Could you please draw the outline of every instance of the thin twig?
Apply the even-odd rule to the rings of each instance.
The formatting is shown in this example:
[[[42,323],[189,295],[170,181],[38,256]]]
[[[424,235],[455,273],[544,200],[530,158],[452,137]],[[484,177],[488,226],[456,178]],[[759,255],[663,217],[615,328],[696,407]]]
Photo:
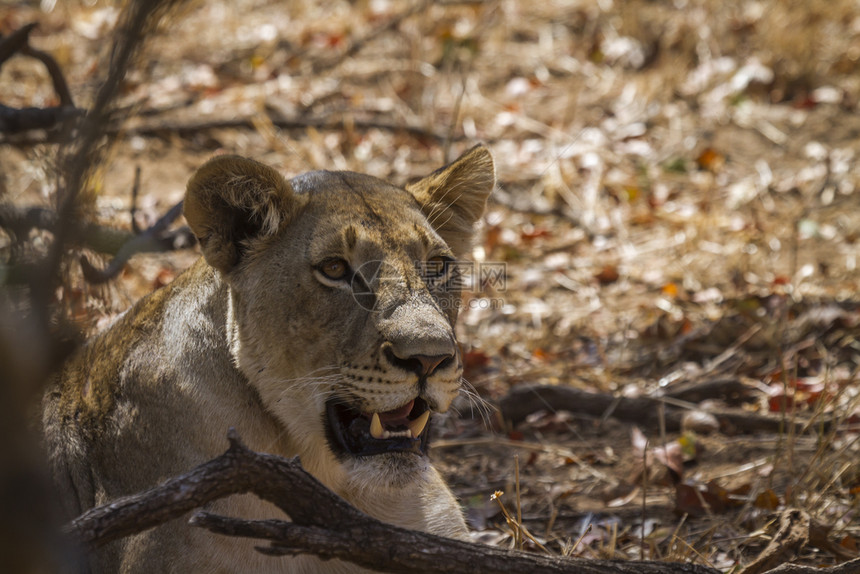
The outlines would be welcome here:
[[[462,103],[466,92],[468,76],[468,70],[461,72],[461,88],[459,92],[452,111],[451,122],[442,146],[443,152],[443,157],[447,163],[456,159],[451,156],[451,148],[459,121],[459,117]],[[470,66],[470,63],[466,66]]]
[[[518,526],[516,540],[518,550],[522,548],[523,543],[521,530],[522,522],[521,496],[520,489],[519,462],[519,457],[515,453],[514,457],[515,467],[515,497],[517,517],[517,524]]]
[[[130,216],[132,229],[135,234],[141,233],[141,230],[136,220],[137,204],[139,193],[141,174],[141,168],[139,164],[135,166],[135,171],[131,194]]]
[[[649,473],[648,462],[648,443],[647,438],[642,453],[642,493],[641,516],[640,543],[640,560],[644,560],[646,543],[645,530],[647,511],[647,494]]]
[[[572,554],[580,544],[587,534],[590,533],[593,528],[593,523],[589,522],[588,526],[585,529],[579,537],[576,542],[571,549]]]

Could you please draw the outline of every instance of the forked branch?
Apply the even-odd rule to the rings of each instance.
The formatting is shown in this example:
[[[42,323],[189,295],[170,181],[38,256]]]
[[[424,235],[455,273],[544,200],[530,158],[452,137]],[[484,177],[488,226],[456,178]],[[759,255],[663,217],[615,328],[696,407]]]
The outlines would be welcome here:
[[[234,494],[250,492],[276,505],[290,516],[292,521],[280,520],[250,521],[199,513],[192,518],[191,523],[224,535],[248,537],[269,541],[270,545],[257,550],[270,555],[314,554],[324,559],[340,559],[379,571],[441,573],[463,572],[480,573],[525,572],[535,573],[636,574],[716,574],[716,570],[699,565],[652,562],[628,562],[566,558],[512,551],[408,530],[384,523],[364,514],[330,491],[302,468],[298,460],[253,452],[243,445],[235,432],[229,434],[230,447],[224,454],[151,490],[90,510],[72,522],[66,529],[74,539],[91,548],[159,525],[177,518],[211,501]]]

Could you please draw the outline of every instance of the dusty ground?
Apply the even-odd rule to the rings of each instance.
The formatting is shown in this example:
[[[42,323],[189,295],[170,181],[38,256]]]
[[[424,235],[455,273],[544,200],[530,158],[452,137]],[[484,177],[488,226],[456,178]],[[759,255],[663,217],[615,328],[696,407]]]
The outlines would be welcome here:
[[[128,110],[107,161],[94,180],[93,214],[101,223],[130,228],[130,191],[136,166],[142,171],[137,223],[146,228],[181,198],[188,176],[218,150],[250,155],[292,174],[314,169],[353,169],[402,183],[433,169],[480,140],[494,150],[499,181],[473,258],[506,266],[505,280],[474,288],[459,326],[470,383],[490,405],[516,386],[543,383],[627,396],[654,396],[683,384],[724,379],[745,382],[743,407],[748,412],[839,418],[838,429],[824,434],[814,423],[801,435],[719,432],[637,434],[632,425],[599,412],[574,416],[551,407],[514,428],[492,411],[482,417],[467,403],[438,427],[434,457],[463,501],[477,537],[505,545],[511,536],[493,492],[515,518],[518,475],[523,525],[550,551],[592,556],[690,559],[728,570],[752,559],[767,543],[777,511],[795,506],[810,512],[830,542],[807,546],[798,561],[829,565],[856,553],[860,483],[857,445],[860,255],[860,138],[860,13],[851,1],[731,1],[470,2],[414,3],[374,0],[353,2],[196,1],[171,16],[125,84],[120,106]],[[112,2],[20,3],[0,10],[3,32],[38,20],[32,43],[57,57],[79,105],[86,108],[103,73],[117,10]],[[95,289],[73,279],[60,296],[88,332],[153,288],[168,282],[197,255],[192,250],[134,257],[112,287]],[[18,205],[50,204],[56,146],[27,133],[2,143],[0,194]],[[14,107],[51,105],[55,97],[40,66],[17,57],[4,64],[0,78],[1,103]]]

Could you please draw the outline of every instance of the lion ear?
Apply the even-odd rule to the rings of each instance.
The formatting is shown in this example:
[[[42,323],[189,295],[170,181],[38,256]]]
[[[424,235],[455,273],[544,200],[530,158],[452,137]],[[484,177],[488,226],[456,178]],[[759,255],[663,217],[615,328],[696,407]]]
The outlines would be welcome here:
[[[189,181],[184,202],[184,214],[190,227],[200,242],[205,259],[213,267],[224,273],[231,271],[239,262],[243,253],[256,240],[273,236],[294,218],[301,206],[289,183],[274,169],[256,161],[236,156],[225,155],[213,158],[199,168]]]
[[[495,185],[495,176],[493,159],[488,149],[483,145],[477,145],[453,162],[417,182],[407,185],[406,189],[417,199],[430,223],[458,256],[467,253],[471,246],[474,225],[484,213],[487,200]]]

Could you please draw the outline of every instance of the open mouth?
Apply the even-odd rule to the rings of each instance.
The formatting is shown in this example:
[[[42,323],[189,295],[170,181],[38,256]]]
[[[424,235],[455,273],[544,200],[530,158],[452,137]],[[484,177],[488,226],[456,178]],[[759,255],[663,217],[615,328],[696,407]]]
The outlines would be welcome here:
[[[376,413],[365,413],[340,401],[329,401],[326,406],[326,411],[330,443],[336,448],[354,456],[370,456],[378,454],[403,452],[407,453],[426,454],[428,444],[430,411],[429,407],[423,399],[417,398],[402,406],[386,412]]]

